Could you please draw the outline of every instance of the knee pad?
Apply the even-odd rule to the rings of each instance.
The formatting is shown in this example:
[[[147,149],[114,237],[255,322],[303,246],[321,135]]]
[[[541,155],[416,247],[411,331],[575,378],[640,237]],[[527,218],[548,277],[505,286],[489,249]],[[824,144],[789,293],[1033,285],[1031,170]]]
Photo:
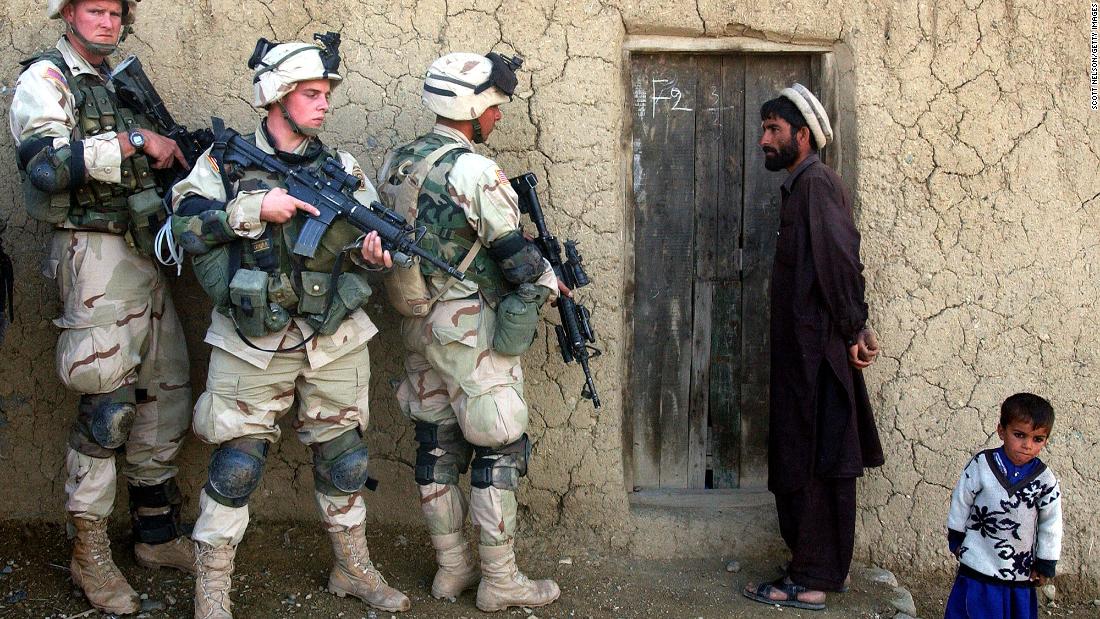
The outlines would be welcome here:
[[[415,435],[418,445],[415,469],[415,480],[420,486],[435,483],[450,485],[458,484],[459,476],[468,470],[473,448],[465,439],[457,423],[435,424],[417,421],[415,425]],[[430,452],[441,448],[445,453],[437,455]]]
[[[372,490],[376,487],[377,483],[368,473],[368,450],[357,430],[351,430],[330,441],[312,445],[314,454],[313,458],[315,487],[318,492],[330,496],[345,496],[358,492],[365,486]]]
[[[204,488],[210,498],[223,505],[236,508],[247,504],[249,496],[257,487],[261,479],[269,445],[264,439],[238,438],[223,443],[212,453],[208,474],[208,480]]]
[[[77,436],[69,442],[75,449],[93,457],[105,457],[103,450],[115,450],[122,446],[128,438],[136,416],[136,389],[129,385],[105,394],[85,394],[81,396],[79,404]]]
[[[181,535],[179,517],[182,499],[176,480],[172,478],[162,483],[151,486],[143,486],[129,485],[129,505],[134,536],[137,543],[158,544],[168,542],[177,538]]]
[[[512,491],[517,490],[520,478],[526,476],[528,459],[530,455],[530,446],[527,435],[523,434],[517,441],[500,447],[477,447],[471,475],[471,486],[482,489],[492,487]]]

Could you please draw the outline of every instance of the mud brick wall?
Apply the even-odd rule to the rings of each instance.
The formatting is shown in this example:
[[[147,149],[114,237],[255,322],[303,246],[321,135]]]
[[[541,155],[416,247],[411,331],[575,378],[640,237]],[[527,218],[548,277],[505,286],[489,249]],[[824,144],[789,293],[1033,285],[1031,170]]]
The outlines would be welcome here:
[[[530,475],[520,494],[525,530],[626,550],[636,535],[624,485],[622,432],[629,332],[621,309],[631,302],[623,171],[624,120],[629,114],[623,47],[628,36],[654,35],[832,46],[843,61],[841,131],[859,131],[856,152],[844,154],[858,168],[857,201],[872,318],[884,341],[885,356],[868,374],[889,463],[862,480],[857,554],[888,567],[950,568],[942,533],[950,489],[970,453],[995,443],[996,406],[1009,393],[1028,389],[1050,397],[1060,415],[1045,459],[1061,476],[1067,507],[1062,570],[1096,587],[1100,558],[1093,546],[1100,529],[1097,372],[1100,312],[1095,301],[1100,253],[1100,113],[1088,111],[1088,4],[997,0],[868,2],[791,0],[782,4],[635,0],[431,0],[300,2],[146,0],[140,4],[137,31],[123,46],[124,53],[138,53],[177,119],[195,127],[215,113],[245,131],[256,123],[245,62],[257,37],[304,40],[319,30],[343,33],[344,75],[323,138],[354,153],[371,174],[389,148],[429,128],[431,119],[419,105],[418,78],[433,58],[453,50],[518,52],[526,58],[517,95],[487,150],[511,175],[530,168],[540,176],[552,229],[579,240],[596,283],[582,295],[593,309],[605,355],[595,365],[605,405],[598,415],[578,395],[577,369],[560,363],[552,333],[544,330],[525,360],[535,445]],[[0,217],[18,270],[18,319],[0,352],[0,519],[63,519],[63,447],[77,399],[60,388],[53,366],[55,291],[37,272],[48,230],[27,218],[21,206],[12,137],[0,134]],[[383,489],[367,499],[374,517],[415,522],[417,509],[411,471],[414,432],[395,406],[390,381],[401,367],[395,321],[378,300],[370,309],[383,331],[374,343],[370,448]],[[272,456],[252,506],[257,517],[314,519],[309,453],[287,432]],[[42,1],[12,0],[0,9],[0,82],[11,88],[19,60],[55,40],[61,26],[44,18]],[[209,308],[187,270],[171,284],[188,333],[196,393],[204,383],[208,353],[201,341]],[[210,447],[191,440],[179,461],[191,514]],[[6,124],[11,90],[5,90],[0,119]]]

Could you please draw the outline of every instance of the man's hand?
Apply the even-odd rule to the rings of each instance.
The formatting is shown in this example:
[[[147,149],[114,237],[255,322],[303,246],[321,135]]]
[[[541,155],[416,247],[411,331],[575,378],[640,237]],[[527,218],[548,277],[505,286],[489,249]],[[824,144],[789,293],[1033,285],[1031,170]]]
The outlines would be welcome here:
[[[393,261],[390,252],[382,248],[382,243],[381,239],[376,231],[370,231],[364,238],[361,249],[361,253],[364,260],[370,264],[377,266],[383,266],[390,269],[393,265]]]
[[[145,141],[143,152],[150,159],[153,169],[165,169],[170,168],[178,164],[184,169],[190,169],[181,151],[175,141],[144,128],[139,132]],[[130,142],[128,133],[120,133],[117,138],[121,148],[122,159],[129,158],[137,151]]]
[[[266,193],[261,204],[260,215],[260,220],[278,224],[284,223],[289,220],[300,210],[315,216],[319,215],[319,211],[315,207],[288,194],[284,188],[273,188]]]
[[[849,361],[852,367],[862,370],[871,365],[876,359],[880,352],[877,339],[877,335],[872,328],[867,327],[860,331],[856,339],[856,343],[848,347]]]

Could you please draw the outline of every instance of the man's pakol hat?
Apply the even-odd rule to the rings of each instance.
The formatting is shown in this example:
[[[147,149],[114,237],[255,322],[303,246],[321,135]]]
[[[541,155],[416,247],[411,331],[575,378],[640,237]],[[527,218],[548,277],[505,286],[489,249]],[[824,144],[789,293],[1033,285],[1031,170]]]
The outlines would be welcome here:
[[[816,146],[820,149],[833,140],[833,133],[829,118],[819,100],[805,86],[796,82],[790,87],[784,89],[778,94],[793,102],[802,114],[816,142]]]

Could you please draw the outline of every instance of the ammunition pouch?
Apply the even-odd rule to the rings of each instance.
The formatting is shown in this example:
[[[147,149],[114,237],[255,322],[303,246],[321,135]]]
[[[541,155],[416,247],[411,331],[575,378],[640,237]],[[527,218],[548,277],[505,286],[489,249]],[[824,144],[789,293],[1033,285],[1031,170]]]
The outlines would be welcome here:
[[[336,289],[331,302],[326,309],[329,290],[333,280],[330,274],[311,272],[302,272],[303,293],[299,302],[299,312],[305,315],[308,323],[323,335],[332,335],[349,314],[362,306],[370,296],[372,291],[365,278],[357,273],[351,272],[342,273],[336,280]],[[307,311],[302,308],[307,308],[314,311]]]
[[[503,355],[517,356],[527,351],[533,342],[536,332],[539,319],[539,310],[550,294],[545,288],[528,283],[524,283],[515,291],[503,297],[497,308],[495,327],[492,342],[492,349]]]

